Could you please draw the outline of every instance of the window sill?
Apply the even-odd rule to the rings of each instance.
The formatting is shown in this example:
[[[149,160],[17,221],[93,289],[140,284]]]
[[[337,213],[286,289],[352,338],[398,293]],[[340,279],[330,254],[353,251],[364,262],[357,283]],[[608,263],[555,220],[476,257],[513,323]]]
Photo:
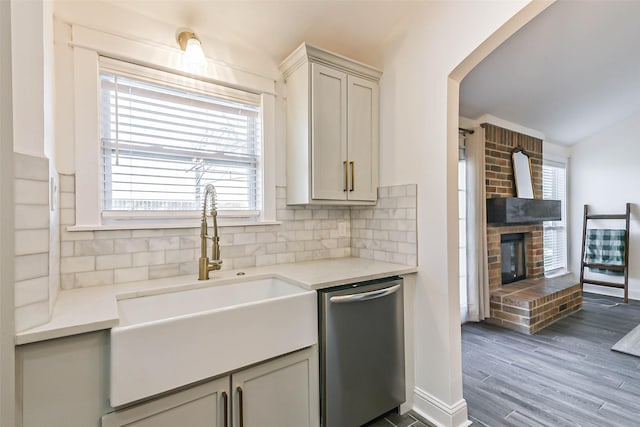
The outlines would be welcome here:
[[[65,230],[70,232],[81,231],[97,231],[120,230],[133,230],[156,229],[196,229],[201,227],[199,221],[196,222],[191,221],[187,222],[163,223],[155,223],[143,222],[137,223],[115,224],[68,226]],[[274,225],[278,225],[282,223],[281,221],[256,221],[236,219],[231,219],[225,220],[219,219],[218,228],[231,227],[237,227]],[[209,226],[211,226],[210,219]]]
[[[550,278],[559,277],[570,273],[568,269],[564,268],[560,268],[552,271],[548,273],[545,273],[545,278]]]

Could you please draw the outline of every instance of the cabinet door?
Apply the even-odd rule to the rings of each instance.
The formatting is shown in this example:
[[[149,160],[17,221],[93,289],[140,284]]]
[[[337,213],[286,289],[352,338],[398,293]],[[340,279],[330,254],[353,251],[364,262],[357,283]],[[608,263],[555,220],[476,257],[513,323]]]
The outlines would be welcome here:
[[[16,408],[17,426],[26,427],[99,427],[101,415],[111,410],[108,401],[109,374],[109,330],[88,333],[16,346],[16,397],[18,404]]]
[[[319,424],[317,368],[317,347],[312,348],[287,355],[242,371],[232,376],[232,383],[234,426],[253,427],[315,427]]]
[[[378,170],[378,84],[372,81],[353,76],[348,76],[348,150],[347,157],[349,161],[349,183],[348,200],[373,201],[377,200]]]
[[[347,172],[345,163],[347,159],[347,77],[345,73],[313,62],[311,66],[312,78],[311,107],[312,111],[312,121],[311,125],[312,133],[311,139],[312,199],[346,200],[347,188]]]
[[[134,406],[107,414],[102,417],[102,427],[210,427],[214,426],[221,427],[229,427],[230,403],[228,396],[229,376],[215,380],[177,392]]]

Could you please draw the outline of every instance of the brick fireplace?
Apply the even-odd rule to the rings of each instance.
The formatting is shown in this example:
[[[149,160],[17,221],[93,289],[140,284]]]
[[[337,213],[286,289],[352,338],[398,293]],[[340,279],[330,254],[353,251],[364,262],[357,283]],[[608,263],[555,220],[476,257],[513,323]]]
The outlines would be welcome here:
[[[532,180],[535,198],[541,198],[542,192],[542,140],[489,124],[482,124],[485,131],[486,198],[507,197],[516,197],[515,186],[511,159],[512,151],[519,147],[523,148],[530,157],[532,169]],[[526,261],[526,278],[539,278],[544,276],[543,243],[543,232],[541,223],[535,224],[513,225],[508,226],[488,224],[487,229],[488,266],[490,289],[498,289],[502,286],[501,267],[501,234],[525,233]]]
[[[556,320],[581,308],[582,295],[580,285],[570,277],[551,279],[544,279],[544,256],[543,229],[542,222],[510,225],[487,224],[488,271],[491,300],[491,315],[487,321],[512,329],[531,334],[541,329]],[[501,198],[516,197],[511,156],[514,149],[521,147],[529,156],[531,161],[533,190],[535,198],[542,198],[542,172],[543,150],[542,140],[490,124],[482,124],[485,131],[486,198]],[[502,282],[502,263],[501,246],[502,234],[523,233],[525,243],[526,279],[505,285]]]

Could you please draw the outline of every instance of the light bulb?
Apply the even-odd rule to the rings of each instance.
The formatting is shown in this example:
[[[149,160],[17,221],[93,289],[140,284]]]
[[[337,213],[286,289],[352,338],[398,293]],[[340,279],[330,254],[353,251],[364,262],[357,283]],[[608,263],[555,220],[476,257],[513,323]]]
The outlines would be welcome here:
[[[178,39],[178,43],[184,52],[183,61],[187,70],[200,73],[206,70],[207,66],[207,61],[200,42],[193,32],[187,31],[179,32],[177,39]]]
[[[185,52],[185,56],[190,60],[197,61],[206,61],[205,55],[201,45],[200,41],[194,38],[192,38],[187,41]]]

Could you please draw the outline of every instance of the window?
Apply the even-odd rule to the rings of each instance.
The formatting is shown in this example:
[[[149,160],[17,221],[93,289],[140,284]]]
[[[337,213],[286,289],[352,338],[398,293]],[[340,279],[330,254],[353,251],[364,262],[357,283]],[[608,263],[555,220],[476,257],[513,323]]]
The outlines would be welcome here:
[[[545,275],[550,275],[566,271],[567,265],[567,236],[565,215],[566,209],[566,164],[563,163],[545,160],[543,167],[543,198],[547,199],[560,200],[562,208],[562,219],[559,221],[546,221],[543,224],[544,240],[544,267]]]
[[[461,307],[465,312],[468,300],[467,293],[467,244],[466,227],[467,223],[466,214],[466,160],[462,159],[459,162],[458,174],[459,172],[458,185],[459,207],[459,275],[460,295]]]
[[[72,24],[73,40],[68,40],[73,60],[73,73],[58,76],[74,89],[67,99],[61,99],[62,110],[74,114],[73,126],[63,127],[60,150],[74,160],[65,168],[75,170],[75,225],[67,228],[71,231],[110,229],[163,228],[195,228],[199,226],[198,215],[201,187],[212,180],[218,191],[220,226],[264,224],[276,221],[276,81],[259,70],[240,70],[232,65],[210,61],[206,70],[195,71],[185,68],[181,53],[174,48],[114,35]]]
[[[254,216],[260,213],[260,183],[261,113],[260,96],[158,71],[126,64],[126,72],[118,70],[118,64],[111,60],[101,60],[100,75],[101,159],[101,204],[103,217],[116,217],[120,214],[143,211],[196,211],[202,208],[203,187],[212,182],[217,191],[217,206],[221,213],[231,213],[242,216]]]
[[[464,323],[467,315],[468,300],[467,279],[467,213],[466,206],[467,202],[466,181],[467,170],[466,165],[466,153],[464,140],[464,136],[460,135],[459,140],[458,187],[459,208],[458,212],[459,216],[458,220],[459,224],[459,280],[460,296],[461,318]]]

